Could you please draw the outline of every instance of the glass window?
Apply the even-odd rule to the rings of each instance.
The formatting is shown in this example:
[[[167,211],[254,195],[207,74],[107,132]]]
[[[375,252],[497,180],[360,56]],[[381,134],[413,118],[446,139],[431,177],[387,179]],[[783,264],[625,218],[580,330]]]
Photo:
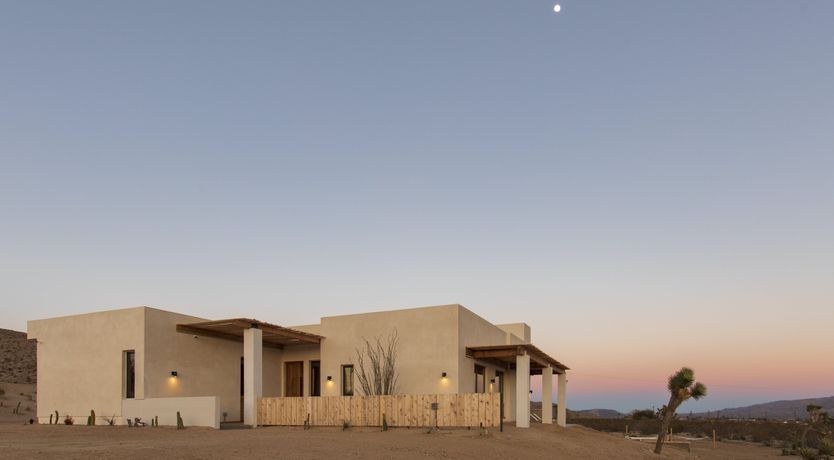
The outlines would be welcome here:
[[[342,365],[342,396],[353,396],[354,392],[353,378],[354,370],[353,365]]]
[[[320,361],[310,361],[310,373],[311,387],[310,396],[321,396],[321,382],[320,365]]]
[[[135,351],[130,350],[128,351],[124,351],[124,380],[125,384],[124,393],[126,399],[131,399],[135,398]]]

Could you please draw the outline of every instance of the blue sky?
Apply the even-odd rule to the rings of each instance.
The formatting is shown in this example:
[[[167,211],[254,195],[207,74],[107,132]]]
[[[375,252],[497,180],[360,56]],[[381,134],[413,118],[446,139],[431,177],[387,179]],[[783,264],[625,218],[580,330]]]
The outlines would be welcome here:
[[[664,377],[686,363],[715,390],[692,411],[769,399],[834,394],[834,371],[824,366],[833,347],[834,288],[834,3],[827,1],[563,1],[559,15],[544,1],[51,2],[6,0],[0,4],[0,282],[0,327],[25,330],[25,320],[122,306],[151,305],[211,318],[245,315],[287,325],[315,322],[321,315],[459,302],[494,322],[526,321],[533,327],[533,341],[573,368],[571,399],[577,408],[604,405],[622,410],[662,403]]]

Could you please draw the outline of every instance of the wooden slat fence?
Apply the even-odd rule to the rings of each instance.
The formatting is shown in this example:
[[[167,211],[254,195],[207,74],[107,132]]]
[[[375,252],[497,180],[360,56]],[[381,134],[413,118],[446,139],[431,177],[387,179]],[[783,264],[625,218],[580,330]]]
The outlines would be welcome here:
[[[500,393],[473,393],[465,394],[366,396],[288,397],[267,397],[259,399],[258,410],[258,425],[303,425],[309,414],[309,421],[312,426],[341,426],[345,420],[353,426],[381,426],[384,413],[388,425],[392,427],[480,427],[497,427],[500,422]],[[437,411],[432,409],[432,403],[437,403]]]

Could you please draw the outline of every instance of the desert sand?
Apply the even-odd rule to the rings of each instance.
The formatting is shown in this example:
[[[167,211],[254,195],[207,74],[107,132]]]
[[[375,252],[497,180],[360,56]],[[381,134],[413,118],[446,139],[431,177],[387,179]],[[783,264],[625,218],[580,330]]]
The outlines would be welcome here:
[[[719,448],[714,450],[708,442],[695,443],[692,454],[669,447],[660,458],[651,453],[652,446],[595,431],[581,426],[558,427],[535,424],[529,429],[506,427],[503,433],[493,430],[482,436],[477,430],[455,429],[434,431],[428,435],[425,430],[396,428],[383,433],[377,428],[352,428],[343,432],[341,428],[319,427],[306,431],[298,427],[268,427],[255,429],[219,430],[192,427],[179,431],[171,427],[138,428],[99,426],[27,425],[6,422],[0,424],[0,450],[5,458],[111,458],[115,459],[180,458],[196,459],[211,458],[293,458],[308,459],[332,457],[337,458],[483,458],[636,459],[679,458],[731,459],[756,459],[779,456],[777,450],[750,444],[719,443]]]

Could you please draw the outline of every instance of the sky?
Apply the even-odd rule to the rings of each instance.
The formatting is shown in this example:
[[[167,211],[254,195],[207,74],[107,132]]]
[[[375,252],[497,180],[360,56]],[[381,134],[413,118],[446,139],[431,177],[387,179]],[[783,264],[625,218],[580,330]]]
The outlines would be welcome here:
[[[283,325],[316,323],[321,316],[458,302],[494,323],[527,321],[535,344],[569,366],[569,407],[575,409],[602,407],[624,411],[664,404],[666,376],[686,364],[710,388],[707,399],[682,405],[681,412],[719,409],[769,400],[834,395],[834,36],[834,1],[562,1],[560,14],[553,13],[553,1],[459,0],[385,1],[145,1],[141,2],[1,0],[0,15],[0,327],[25,331],[27,320],[128,306],[149,305],[208,318],[247,316]]]

